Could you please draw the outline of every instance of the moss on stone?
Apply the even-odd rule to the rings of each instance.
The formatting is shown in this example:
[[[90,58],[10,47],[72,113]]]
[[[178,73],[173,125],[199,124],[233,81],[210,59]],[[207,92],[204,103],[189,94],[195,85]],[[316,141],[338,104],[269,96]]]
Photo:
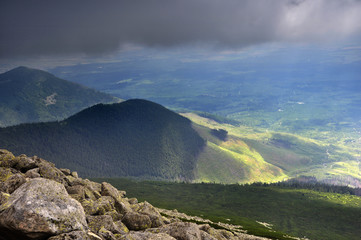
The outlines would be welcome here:
[[[0,182],[4,182],[12,176],[12,173],[10,169],[8,168],[0,167]]]
[[[4,167],[8,168],[12,167],[15,163],[13,160],[15,159],[15,156],[10,152],[6,150],[2,149],[0,149],[0,167]]]

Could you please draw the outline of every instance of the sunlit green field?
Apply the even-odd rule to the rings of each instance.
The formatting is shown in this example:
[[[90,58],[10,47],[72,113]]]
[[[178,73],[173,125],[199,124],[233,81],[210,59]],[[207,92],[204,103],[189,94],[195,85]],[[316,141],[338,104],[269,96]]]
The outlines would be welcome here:
[[[266,129],[234,124],[223,123],[217,116],[202,117],[198,114],[192,113],[182,113],[182,115],[189,118],[195,123],[194,127],[204,139],[207,139],[207,149],[199,156],[197,182],[240,183],[248,183],[257,181],[268,182],[273,182],[303,175],[316,177],[320,180],[324,180],[334,184],[343,184],[353,186],[358,186],[361,179],[360,162],[360,149],[336,142],[332,144],[326,141],[318,140],[293,134],[270,131]],[[227,139],[222,141],[207,133],[207,129],[202,126],[213,129],[224,129],[228,131],[228,135]]]

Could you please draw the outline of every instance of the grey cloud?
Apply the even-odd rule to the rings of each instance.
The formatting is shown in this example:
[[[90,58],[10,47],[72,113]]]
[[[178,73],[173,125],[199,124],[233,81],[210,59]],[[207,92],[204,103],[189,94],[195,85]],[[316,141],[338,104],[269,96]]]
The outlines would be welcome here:
[[[200,0],[63,0],[59,1],[47,0],[2,0],[0,4],[0,57],[4,58],[13,56],[42,55],[77,53],[95,54],[113,51],[123,44],[131,43],[149,46],[163,47],[187,44],[211,44],[216,46],[238,48],[254,44],[275,41],[301,41],[354,35],[361,33],[361,2],[356,0]]]

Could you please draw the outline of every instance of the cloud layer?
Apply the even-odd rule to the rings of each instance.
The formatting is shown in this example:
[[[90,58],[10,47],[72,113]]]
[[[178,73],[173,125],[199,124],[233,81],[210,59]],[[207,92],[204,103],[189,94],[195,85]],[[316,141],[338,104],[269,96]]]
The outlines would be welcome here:
[[[96,54],[113,51],[123,44],[131,43],[147,46],[167,47],[188,44],[209,44],[223,47],[238,48],[260,43],[278,41],[309,41],[342,38],[361,34],[361,1],[357,0],[218,0],[101,0],[63,0],[59,1],[43,0],[6,0],[0,2],[0,58],[19,56],[46,55],[76,53]]]

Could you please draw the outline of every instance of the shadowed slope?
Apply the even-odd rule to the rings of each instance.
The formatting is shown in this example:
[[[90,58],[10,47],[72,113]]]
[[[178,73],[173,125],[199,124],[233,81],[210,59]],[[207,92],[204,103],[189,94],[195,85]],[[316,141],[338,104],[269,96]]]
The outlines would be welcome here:
[[[203,146],[205,142],[193,129],[189,120],[157,104],[143,100],[130,100],[122,103],[107,105],[100,104],[87,109],[63,121],[59,122],[32,124],[26,124],[0,129],[0,145],[16,153],[38,154],[55,162],[58,166],[71,168],[86,176],[136,176],[134,177],[189,180],[193,179],[196,156]]]

